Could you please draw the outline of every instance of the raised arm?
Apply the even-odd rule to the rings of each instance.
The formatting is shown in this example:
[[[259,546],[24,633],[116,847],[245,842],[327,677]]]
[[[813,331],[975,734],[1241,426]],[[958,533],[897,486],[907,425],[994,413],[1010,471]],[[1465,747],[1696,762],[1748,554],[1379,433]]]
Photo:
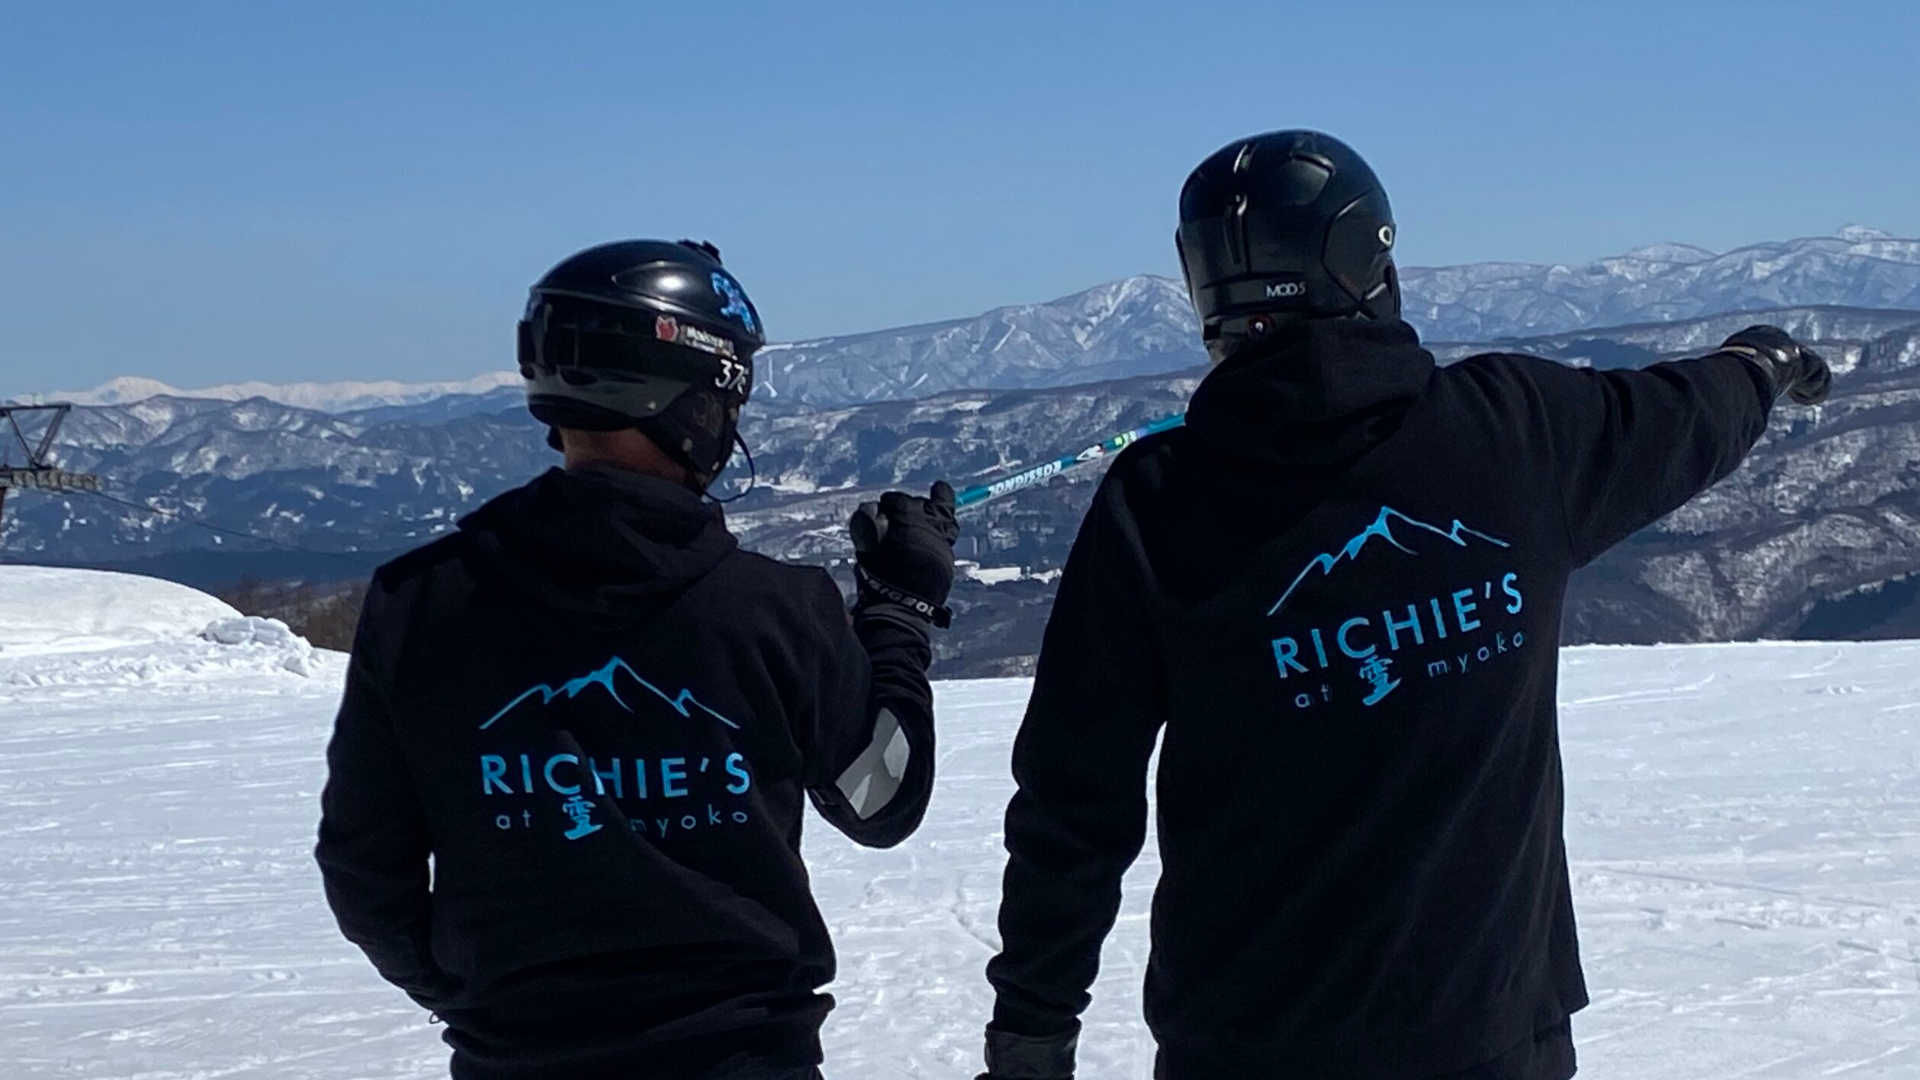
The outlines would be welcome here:
[[[1735,470],[1764,432],[1771,408],[1782,393],[1808,405],[1824,399],[1831,377],[1824,362],[1776,328],[1754,326],[1731,337],[1719,350],[1701,358],[1657,364],[1640,370],[1592,371],[1543,362],[1525,364],[1526,375],[1540,395],[1574,561],[1582,566],[1622,540],[1669,513]]]
[[[953,544],[957,536],[952,489],[943,482],[924,500],[896,492],[859,508],[852,523],[860,589],[850,621],[840,613],[840,596],[831,582],[823,580],[822,617],[843,628],[833,635],[838,644],[828,651],[814,723],[809,793],[823,817],[860,844],[889,848],[910,836],[923,818],[932,789],[935,743],[931,690],[926,673],[932,661],[930,630],[949,621],[945,605],[954,574]]]

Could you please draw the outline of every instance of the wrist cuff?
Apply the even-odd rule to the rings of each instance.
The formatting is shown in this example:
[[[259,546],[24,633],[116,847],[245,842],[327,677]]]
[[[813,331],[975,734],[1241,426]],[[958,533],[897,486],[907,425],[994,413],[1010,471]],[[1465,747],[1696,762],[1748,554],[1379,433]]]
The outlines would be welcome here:
[[[862,566],[855,564],[855,575],[862,602],[877,600],[901,606],[938,628],[947,629],[951,626],[952,613],[950,608],[938,605],[878,579],[871,574]]]
[[[1059,1035],[1038,1037],[1020,1035],[988,1027],[986,1034],[985,1057],[989,1073],[998,1080],[1069,1080],[1074,1074],[1078,1032],[1067,1032]]]
[[[1777,401],[1788,387],[1783,384],[1783,374],[1778,365],[1763,351],[1747,345],[1723,345],[1716,354],[1738,357],[1745,361],[1753,371],[1759,375],[1770,392],[1769,401]]]

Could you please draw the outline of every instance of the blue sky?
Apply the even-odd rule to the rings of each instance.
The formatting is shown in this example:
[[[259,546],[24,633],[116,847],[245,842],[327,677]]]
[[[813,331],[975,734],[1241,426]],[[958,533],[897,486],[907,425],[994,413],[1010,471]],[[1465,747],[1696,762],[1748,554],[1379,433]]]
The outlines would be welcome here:
[[[188,386],[241,378],[451,378],[511,364],[512,325],[530,280],[571,250],[618,236],[703,236],[718,242],[780,340],[876,328],[1054,297],[1133,272],[1171,273],[1175,194],[1188,168],[1233,136],[1280,127],[1317,126],[1357,144],[1387,181],[1401,226],[1403,262],[1576,261],[1663,239],[1720,248],[1859,222],[1920,235],[1920,4],[1884,2],[1531,5],[1527,4],[827,3],[199,3],[7,4],[0,61],[0,392],[88,386],[114,374],[141,373]]]

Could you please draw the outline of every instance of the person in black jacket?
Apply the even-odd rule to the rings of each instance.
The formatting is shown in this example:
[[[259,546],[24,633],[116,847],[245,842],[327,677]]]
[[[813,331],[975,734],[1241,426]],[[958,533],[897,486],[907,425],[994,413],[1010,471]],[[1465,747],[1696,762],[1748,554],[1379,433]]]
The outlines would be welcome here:
[[[1587,371],[1519,355],[1481,355],[1441,369],[1400,316],[1390,206],[1374,174],[1348,146],[1313,132],[1279,132],[1235,142],[1204,162],[1185,183],[1177,243],[1214,367],[1193,398],[1185,427],[1131,446],[1105,477],[1066,564],[1012,762],[1018,789],[1007,811],[1001,951],[987,970],[998,997],[985,1042],[991,1078],[1068,1078],[1101,943],[1116,917],[1122,875],[1144,844],[1147,762],[1159,738],[1158,835],[1163,867],[1153,905],[1144,1003],[1162,1080],[1311,1076],[1317,1080],[1564,1080],[1575,1071],[1569,1016],[1586,1004],[1569,892],[1555,708],[1558,632],[1568,574],[1734,470],[1764,430],[1777,396],[1816,403],[1830,380],[1825,364],[1776,328],[1747,329],[1709,356],[1632,371]]]
[[[634,240],[593,248],[564,261],[534,286],[519,341],[530,406],[567,462],[462,519],[458,532],[382,566],[369,588],[332,741],[317,852],[328,900],[343,931],[387,978],[445,1021],[454,1078],[814,1078],[835,958],[799,852],[805,801],[858,843],[886,847],[913,833],[927,806],[934,766],[929,624],[944,623],[956,532],[952,491],[942,482],[927,499],[895,492],[860,508],[852,522],[861,589],[850,617],[828,574],[742,552],[704,492],[730,456],[762,334],[753,306],[709,245]]]

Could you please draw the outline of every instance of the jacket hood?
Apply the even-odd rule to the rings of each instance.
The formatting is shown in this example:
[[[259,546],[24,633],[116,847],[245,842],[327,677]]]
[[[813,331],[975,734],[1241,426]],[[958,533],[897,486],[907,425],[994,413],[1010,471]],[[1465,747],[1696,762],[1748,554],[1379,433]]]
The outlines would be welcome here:
[[[677,483],[615,467],[594,465],[571,470],[553,468],[526,485],[500,495],[459,521],[459,526],[492,574],[515,588],[534,593],[544,603],[605,615],[621,615],[664,604],[712,569],[738,546],[718,508]]]
[[[1379,322],[1362,319],[1322,319],[1280,326],[1268,340],[1240,350],[1211,371],[1194,394],[1186,422],[1194,440],[1220,461],[1254,466],[1345,465],[1396,430],[1406,410],[1424,391],[1436,368],[1434,357],[1420,345],[1416,332],[1403,321]]]

